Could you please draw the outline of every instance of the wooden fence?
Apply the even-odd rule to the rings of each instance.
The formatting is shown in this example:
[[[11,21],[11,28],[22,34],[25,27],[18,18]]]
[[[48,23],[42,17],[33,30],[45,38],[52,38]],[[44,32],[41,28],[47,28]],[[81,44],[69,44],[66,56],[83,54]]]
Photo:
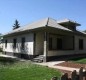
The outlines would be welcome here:
[[[56,77],[52,77],[51,80],[82,80],[86,80],[86,70],[84,71],[83,72],[83,67],[81,67],[78,74],[75,69],[71,74],[71,78],[68,77],[68,73],[66,73],[63,75],[62,75],[60,79],[59,79]]]

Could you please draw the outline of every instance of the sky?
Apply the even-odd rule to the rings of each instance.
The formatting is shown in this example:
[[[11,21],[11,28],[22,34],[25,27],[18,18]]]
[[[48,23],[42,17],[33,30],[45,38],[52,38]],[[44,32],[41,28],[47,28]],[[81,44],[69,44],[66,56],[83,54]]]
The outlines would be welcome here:
[[[25,25],[41,19],[48,17],[55,18],[53,19],[59,20],[67,18],[71,20],[73,20],[81,24],[82,25],[76,28],[82,31],[85,30],[86,30],[86,0],[0,0],[0,33],[2,33],[3,34],[8,32],[12,30],[13,27],[12,27],[16,19],[19,21],[20,26],[24,26]]]

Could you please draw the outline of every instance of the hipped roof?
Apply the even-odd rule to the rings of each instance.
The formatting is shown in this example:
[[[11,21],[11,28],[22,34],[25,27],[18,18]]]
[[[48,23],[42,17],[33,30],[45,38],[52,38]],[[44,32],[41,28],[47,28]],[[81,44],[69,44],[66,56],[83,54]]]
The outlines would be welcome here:
[[[5,35],[9,35],[15,33],[26,31],[26,30],[30,30],[43,27],[51,27],[58,28],[59,29],[69,31],[73,31],[69,29],[62,26],[57,23],[57,21],[51,18],[46,18],[41,20],[40,20],[32,23],[24,26],[17,29],[15,29],[5,34]]]

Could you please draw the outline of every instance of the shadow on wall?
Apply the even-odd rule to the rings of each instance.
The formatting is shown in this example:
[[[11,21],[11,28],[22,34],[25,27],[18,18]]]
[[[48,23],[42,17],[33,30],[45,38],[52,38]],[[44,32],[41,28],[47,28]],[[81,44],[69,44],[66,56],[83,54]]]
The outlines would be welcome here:
[[[17,45],[18,52],[20,53],[16,53],[16,48],[13,48],[14,56],[19,57],[17,58],[28,59],[32,59],[34,57],[31,55],[31,51],[28,47],[28,43],[27,45],[26,43],[24,48],[20,47],[22,46],[18,47]]]
[[[16,47],[12,47],[14,46],[10,41],[11,45],[10,43],[10,49],[14,50],[13,51],[13,52],[17,52],[15,51],[22,53],[27,53],[25,54],[31,53],[30,44],[29,46],[28,42],[24,42],[26,43],[25,44],[23,49],[20,42],[17,42]],[[29,42],[33,42],[34,41],[29,41]]]

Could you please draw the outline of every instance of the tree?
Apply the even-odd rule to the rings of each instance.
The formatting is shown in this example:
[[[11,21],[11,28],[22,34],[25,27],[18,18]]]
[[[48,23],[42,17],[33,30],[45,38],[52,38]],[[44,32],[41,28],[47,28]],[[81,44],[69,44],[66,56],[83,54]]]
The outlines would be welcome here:
[[[19,23],[16,19],[13,27],[13,30],[19,28],[20,26],[19,27]]]
[[[82,31],[86,33],[86,30]]]

